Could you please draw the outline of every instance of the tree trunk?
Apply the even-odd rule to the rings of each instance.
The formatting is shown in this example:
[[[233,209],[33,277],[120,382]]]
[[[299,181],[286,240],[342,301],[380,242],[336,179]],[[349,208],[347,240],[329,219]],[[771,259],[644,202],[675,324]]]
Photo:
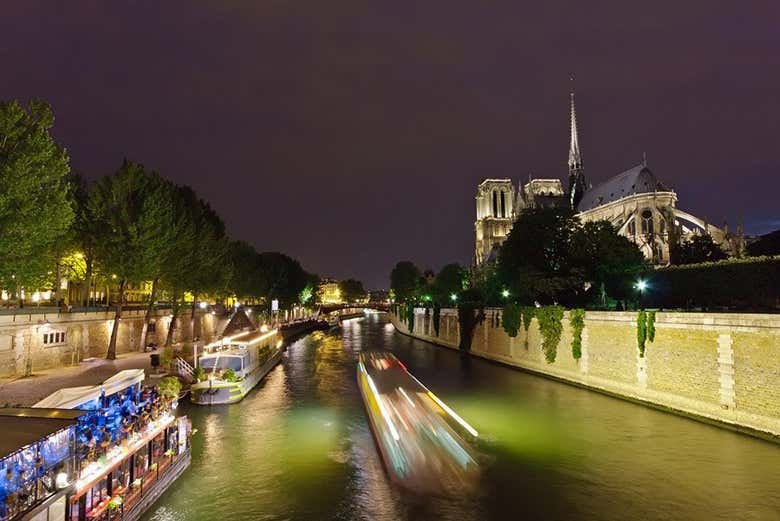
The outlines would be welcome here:
[[[178,295],[174,292],[173,296],[172,309],[172,315],[166,338],[165,347],[168,347],[172,344],[174,331],[176,326],[177,316],[179,309],[179,300]]]
[[[116,360],[116,348],[119,324],[121,318],[126,280],[123,278],[119,285],[119,292],[114,322],[107,352],[106,359],[111,360]]]
[[[55,302],[58,307],[60,306],[61,292],[62,273],[61,264],[58,259],[56,264],[55,287],[55,292],[54,296]]]
[[[82,295],[81,302],[83,306],[89,307],[90,303],[90,294],[92,290],[93,267],[92,269],[93,262],[91,258],[87,258],[85,262],[86,263],[85,280],[85,293],[86,294]]]
[[[152,282],[152,287],[148,306],[146,311],[142,330],[141,339],[140,351],[143,351],[147,345],[149,324],[154,307],[159,279],[159,277],[155,277]]]

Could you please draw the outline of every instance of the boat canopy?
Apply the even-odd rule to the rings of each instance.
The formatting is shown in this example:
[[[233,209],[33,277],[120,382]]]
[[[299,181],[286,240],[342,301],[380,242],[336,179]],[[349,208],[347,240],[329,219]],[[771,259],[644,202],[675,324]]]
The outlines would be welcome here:
[[[140,384],[144,381],[145,374],[143,369],[128,369],[117,373],[99,385],[64,388],[56,391],[33,406],[37,408],[53,408],[78,409],[92,401],[100,398],[103,393],[107,396],[114,394],[135,385]]]

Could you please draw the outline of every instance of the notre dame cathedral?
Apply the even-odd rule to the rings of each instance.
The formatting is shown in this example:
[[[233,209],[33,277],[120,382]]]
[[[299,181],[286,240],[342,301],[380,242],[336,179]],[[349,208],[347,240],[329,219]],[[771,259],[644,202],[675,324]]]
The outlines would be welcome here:
[[[510,231],[517,215],[525,208],[554,207],[572,207],[582,222],[605,220],[611,222],[620,234],[635,242],[649,260],[658,265],[668,264],[670,259],[670,245],[675,241],[684,241],[696,234],[709,234],[727,254],[736,255],[742,251],[744,244],[741,227],[732,235],[726,225],[719,228],[677,207],[677,195],[652,172],[645,161],[594,186],[586,182],[580,150],[574,96],[572,92],[570,112],[570,145],[568,163],[568,189],[565,190],[560,179],[529,179],[525,185],[520,184],[516,191],[512,179],[485,179],[478,185],[476,197],[476,236],[475,263],[481,264],[494,259],[498,249]]]

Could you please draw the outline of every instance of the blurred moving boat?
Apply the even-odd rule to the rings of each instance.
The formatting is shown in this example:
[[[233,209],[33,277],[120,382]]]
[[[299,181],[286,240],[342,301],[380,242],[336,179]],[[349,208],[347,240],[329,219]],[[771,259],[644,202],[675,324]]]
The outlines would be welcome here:
[[[479,433],[467,423],[412,375],[393,354],[377,352],[360,354],[357,371],[358,383],[372,430],[390,478],[398,484],[413,491],[441,495],[462,494],[475,491],[479,477],[479,469],[474,452],[460,434],[475,441]]]
[[[268,374],[281,360],[283,343],[276,329],[261,330],[238,333],[231,337],[226,337],[205,347],[206,352],[198,358],[198,367],[202,369],[203,378],[191,385],[191,399],[194,403],[202,405],[227,404],[238,402]]]

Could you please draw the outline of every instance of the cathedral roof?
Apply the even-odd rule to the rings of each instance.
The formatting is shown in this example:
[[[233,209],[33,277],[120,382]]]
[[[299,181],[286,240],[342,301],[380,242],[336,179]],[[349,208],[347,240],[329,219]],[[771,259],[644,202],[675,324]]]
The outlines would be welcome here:
[[[586,190],[577,208],[580,212],[589,210],[635,194],[650,193],[657,191],[669,191],[645,164],[640,164]]]

